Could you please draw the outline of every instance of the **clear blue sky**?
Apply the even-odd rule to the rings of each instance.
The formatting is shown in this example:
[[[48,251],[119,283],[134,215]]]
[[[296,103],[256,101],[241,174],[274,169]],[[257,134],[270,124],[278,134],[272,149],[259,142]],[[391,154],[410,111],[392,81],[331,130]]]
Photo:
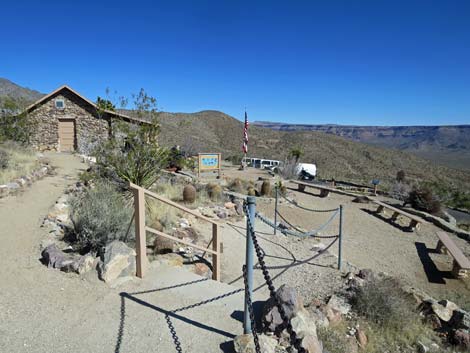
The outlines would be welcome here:
[[[242,120],[245,105],[251,120],[266,120],[299,123],[323,123],[377,125],[470,124],[470,0],[387,1],[383,0],[311,1],[158,1],[15,1],[3,1],[1,7],[0,76],[43,92],[49,92],[65,82],[94,101],[108,87],[124,95],[136,92],[142,87],[158,99],[160,108],[167,111],[192,112],[207,109],[221,110]]]

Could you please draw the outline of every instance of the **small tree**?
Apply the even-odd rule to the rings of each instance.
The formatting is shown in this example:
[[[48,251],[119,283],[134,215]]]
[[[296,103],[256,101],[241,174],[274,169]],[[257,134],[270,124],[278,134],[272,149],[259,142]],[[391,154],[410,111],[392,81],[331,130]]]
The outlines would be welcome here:
[[[160,129],[156,107],[156,99],[147,95],[142,88],[138,95],[134,95],[134,115],[140,119],[148,121],[148,123],[129,123],[122,121],[113,122],[113,129],[111,138],[100,145],[95,153],[97,157],[97,163],[100,174],[118,183],[121,187],[126,188],[128,181],[148,189],[155,183],[159,176],[161,169],[167,166],[169,153],[168,149],[158,145],[158,137]]]
[[[290,156],[294,158],[295,159],[295,163],[299,163],[297,162],[301,159],[300,158],[304,153],[301,147],[294,147],[290,152]]]
[[[441,203],[433,193],[433,191],[427,186],[423,186],[414,187],[412,191],[409,194],[408,198],[405,202],[405,205],[410,204],[414,208],[418,210],[424,211],[432,214],[437,215],[441,212]]]
[[[397,182],[401,183],[405,182],[405,180],[406,176],[405,171],[401,170],[397,172],[396,178]]]
[[[12,140],[26,145],[29,141],[30,135],[33,129],[33,125],[28,116],[25,110],[27,102],[23,100],[16,100],[7,96],[0,101],[0,142],[6,140]]]

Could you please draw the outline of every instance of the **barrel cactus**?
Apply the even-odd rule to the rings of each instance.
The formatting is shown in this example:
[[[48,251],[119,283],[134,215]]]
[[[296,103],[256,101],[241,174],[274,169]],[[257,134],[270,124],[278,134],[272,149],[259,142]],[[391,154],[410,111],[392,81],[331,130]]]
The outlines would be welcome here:
[[[271,185],[270,181],[266,180],[264,180],[261,186],[261,190],[260,194],[264,196],[270,196],[271,194]]]
[[[213,201],[217,201],[221,199],[222,199],[222,188],[219,184],[215,184],[211,183],[207,185],[207,191],[209,198]]]
[[[194,203],[196,199],[196,189],[193,185],[189,184],[185,186],[183,190],[183,201],[187,203]]]
[[[247,190],[248,197],[249,196],[256,196],[256,191],[254,187],[249,187]]]

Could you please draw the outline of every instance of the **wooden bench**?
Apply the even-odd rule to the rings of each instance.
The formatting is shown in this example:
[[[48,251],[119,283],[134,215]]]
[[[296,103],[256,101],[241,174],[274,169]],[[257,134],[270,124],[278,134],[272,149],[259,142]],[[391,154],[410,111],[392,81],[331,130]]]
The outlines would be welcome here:
[[[438,231],[437,235],[439,239],[437,245],[436,250],[440,253],[450,254],[454,258],[453,262],[452,273],[455,277],[460,278],[467,277],[470,269],[470,261],[457,246],[451,239],[447,233],[442,231]]]
[[[306,187],[309,187],[314,188],[320,190],[320,194],[319,196],[323,198],[328,196],[330,192],[348,196],[354,197],[358,196],[356,194],[350,193],[346,191],[340,190],[330,187],[317,184],[313,184],[305,182],[295,180],[291,180],[291,182],[298,185],[298,190],[302,192],[304,192]]]
[[[378,205],[377,212],[379,214],[383,213],[385,216],[386,214],[385,210],[387,209],[393,212],[393,213],[390,219],[391,221],[395,222],[399,216],[407,217],[410,221],[409,227],[412,231],[419,230],[420,226],[424,221],[420,218],[409,213],[387,204],[378,200],[372,199],[374,198],[369,198],[372,202]]]

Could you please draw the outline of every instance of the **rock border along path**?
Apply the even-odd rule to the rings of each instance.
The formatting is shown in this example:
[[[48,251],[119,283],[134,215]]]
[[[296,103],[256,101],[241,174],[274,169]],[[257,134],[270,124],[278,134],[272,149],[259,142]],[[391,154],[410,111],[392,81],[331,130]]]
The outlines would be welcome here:
[[[0,200],[0,237],[2,244],[0,251],[0,352],[53,352],[116,352],[120,335],[119,352],[170,352],[175,351],[175,344],[169,330],[165,313],[237,290],[235,287],[211,281],[177,268],[169,268],[162,265],[152,268],[145,280],[135,279],[112,288],[97,279],[95,273],[82,276],[48,269],[39,262],[40,252],[39,245],[47,230],[40,227],[43,218],[67,186],[77,180],[78,171],[87,167],[74,156],[63,154],[49,154],[52,163],[56,168],[56,175],[41,180],[15,197],[9,196]],[[170,318],[181,343],[183,352],[220,352],[220,347],[242,331],[242,325],[237,316],[230,318],[236,310],[243,310],[243,295],[237,293],[171,314]],[[124,317],[121,317],[121,293],[144,292],[136,296],[138,301],[126,300]],[[202,281],[186,285],[181,285],[193,281]]]

